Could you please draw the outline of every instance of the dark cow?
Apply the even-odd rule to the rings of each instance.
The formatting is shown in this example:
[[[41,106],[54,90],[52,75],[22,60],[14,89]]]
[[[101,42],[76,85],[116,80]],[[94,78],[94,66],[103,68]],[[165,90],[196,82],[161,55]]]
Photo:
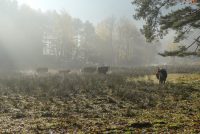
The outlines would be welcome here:
[[[59,70],[58,73],[60,74],[64,74],[65,75],[70,73],[70,70]]]
[[[108,66],[101,66],[103,67],[98,67],[97,72],[98,70],[98,73],[102,74],[106,74],[109,70],[110,67]]]
[[[158,70],[156,74],[157,79],[159,80],[159,84],[165,84],[167,77],[167,73],[166,69],[162,69],[158,68]]]
[[[86,67],[82,69],[81,72],[86,73],[95,73],[97,69],[96,67]]]
[[[38,73],[48,73],[48,68],[37,68],[36,71]]]

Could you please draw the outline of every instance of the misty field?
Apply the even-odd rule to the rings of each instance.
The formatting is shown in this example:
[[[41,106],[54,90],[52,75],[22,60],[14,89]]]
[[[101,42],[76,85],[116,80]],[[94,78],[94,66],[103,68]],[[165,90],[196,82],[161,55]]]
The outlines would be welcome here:
[[[71,74],[61,75],[53,74],[27,76],[22,74],[8,75],[0,75],[0,132],[5,133],[90,133],[154,133],[200,133],[200,73],[187,73],[193,71],[186,70],[185,73],[170,73],[166,85],[159,85],[156,79],[151,70],[148,70],[153,74],[143,75],[149,71],[141,70],[141,75],[137,73],[125,72],[112,73],[107,75],[93,74]]]

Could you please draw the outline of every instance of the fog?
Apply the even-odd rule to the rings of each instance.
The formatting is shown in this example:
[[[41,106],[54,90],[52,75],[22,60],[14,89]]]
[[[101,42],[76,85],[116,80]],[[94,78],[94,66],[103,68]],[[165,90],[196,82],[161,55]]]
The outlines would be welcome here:
[[[87,66],[100,66],[104,65],[120,67],[129,67],[149,65],[160,63],[161,60],[157,54],[160,50],[162,44],[158,42],[150,44],[147,44],[144,38],[140,33],[135,24],[134,20],[127,17],[112,16],[106,17],[96,24],[89,21],[83,21],[79,18],[72,17],[66,10],[60,10],[59,12],[51,10],[43,12],[42,11],[33,9],[25,5],[19,5],[16,1],[4,0],[0,0],[0,24],[1,28],[0,33],[0,69],[34,69],[40,67],[45,67],[57,69],[66,68],[70,69],[74,68],[78,69]]]

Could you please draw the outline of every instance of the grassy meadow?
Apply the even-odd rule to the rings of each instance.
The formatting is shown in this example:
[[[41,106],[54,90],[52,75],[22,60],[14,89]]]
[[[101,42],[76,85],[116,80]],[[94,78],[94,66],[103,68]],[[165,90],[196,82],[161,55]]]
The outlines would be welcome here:
[[[21,74],[9,75],[0,75],[0,133],[50,133],[54,134],[61,133],[76,133],[80,134],[85,133],[124,133],[128,134],[135,133],[178,133],[183,134],[196,133],[200,133],[200,74],[192,68],[188,70],[180,70],[169,73],[166,85],[159,85],[154,74],[156,69],[145,69],[139,70],[135,69],[123,71],[118,70],[108,75],[94,74],[72,74],[60,75],[56,74],[38,75],[25,75]]]

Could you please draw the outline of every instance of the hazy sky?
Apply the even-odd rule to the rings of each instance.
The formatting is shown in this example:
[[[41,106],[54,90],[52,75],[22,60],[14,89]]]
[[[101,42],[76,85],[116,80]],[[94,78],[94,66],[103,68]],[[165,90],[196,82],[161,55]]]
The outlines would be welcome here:
[[[115,16],[116,17],[126,17],[131,18],[139,30],[141,28],[142,24],[141,22],[134,21],[133,17],[132,17],[134,13],[134,8],[132,4],[131,3],[132,0],[17,0],[19,4],[26,4],[35,9],[41,9],[42,11],[53,10],[61,11],[62,10],[66,10],[71,16],[75,18],[79,18],[84,21],[88,20],[93,23],[96,24],[101,21],[107,17]],[[171,37],[167,37],[166,39],[161,41],[162,43],[167,44],[172,41]]]
[[[18,4],[26,4],[35,9],[41,9],[42,11],[51,10],[55,10],[59,11],[65,9],[72,17],[79,18],[84,21],[87,20],[88,20],[94,23],[98,23],[99,22],[107,17],[113,16],[117,16],[121,17],[125,16],[131,18],[132,18],[133,12],[133,6],[131,5],[131,1],[133,0],[16,0],[20,3]]]

